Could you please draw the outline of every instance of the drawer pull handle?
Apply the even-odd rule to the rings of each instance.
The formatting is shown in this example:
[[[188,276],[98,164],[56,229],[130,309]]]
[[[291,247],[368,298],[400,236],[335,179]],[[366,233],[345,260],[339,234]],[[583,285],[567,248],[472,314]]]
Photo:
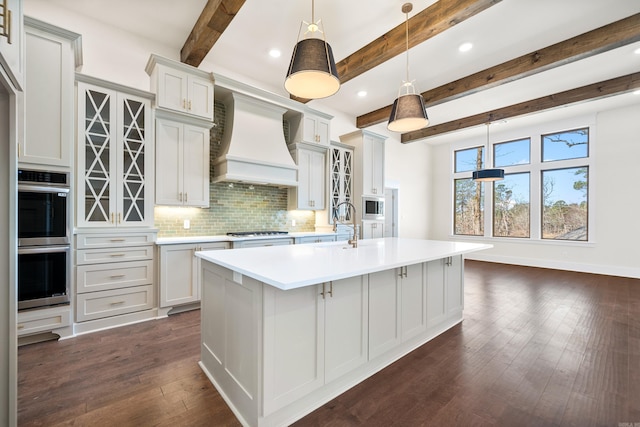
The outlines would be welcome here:
[[[122,253],[118,253],[116,254],[110,254],[111,257],[122,257],[126,255],[127,254]]]
[[[24,329],[25,326],[23,324],[19,324],[18,326],[17,324],[17,329],[20,330]]]
[[[125,274],[119,274],[117,275],[111,275],[110,278],[113,279],[121,278],[125,277]]]
[[[124,238],[113,238],[109,240],[112,242],[123,242],[127,240]]]
[[[125,303],[125,301],[114,301],[116,302],[112,302],[109,304],[113,306],[117,305],[120,305]]]

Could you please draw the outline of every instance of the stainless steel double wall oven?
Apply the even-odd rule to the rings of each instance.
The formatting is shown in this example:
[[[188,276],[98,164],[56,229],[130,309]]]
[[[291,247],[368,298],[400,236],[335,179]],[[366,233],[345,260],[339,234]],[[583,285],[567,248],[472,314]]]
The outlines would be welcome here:
[[[61,304],[68,304],[70,300],[70,281],[71,267],[70,234],[72,209],[70,203],[69,173],[20,169],[18,173],[18,309],[22,310]]]

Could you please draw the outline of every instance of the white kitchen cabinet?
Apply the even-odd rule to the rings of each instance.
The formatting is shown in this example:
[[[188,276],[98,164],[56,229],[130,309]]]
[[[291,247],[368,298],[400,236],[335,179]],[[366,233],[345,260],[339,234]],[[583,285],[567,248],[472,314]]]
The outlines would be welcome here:
[[[384,238],[384,225],[385,225],[384,221],[362,220],[362,239],[380,238]]]
[[[31,164],[69,168],[73,166],[73,154],[75,135],[74,73],[77,66],[81,65],[80,35],[25,16],[25,49],[24,103],[25,113],[24,136],[19,146],[18,159],[21,164]]]
[[[23,4],[22,0],[4,0],[0,18],[2,23],[2,27],[0,27],[0,65],[5,71],[7,75],[11,80],[15,88],[19,89],[23,88],[23,83],[24,73],[22,55],[24,50],[23,23]]]
[[[63,337],[72,335],[71,327],[71,310],[69,305],[59,306],[34,310],[18,311],[17,326],[18,337],[22,337],[43,332],[51,332]]]
[[[298,186],[289,188],[288,199],[289,209],[296,210],[324,210],[326,195],[325,189],[326,177],[326,155],[327,151],[326,147],[319,147],[301,143],[290,146],[290,152],[298,167]]]
[[[304,244],[315,243],[328,242],[332,242],[336,241],[336,235],[332,234],[332,235],[307,236],[301,237],[295,237],[295,244]]]
[[[98,232],[82,230],[76,235],[76,322],[76,332],[85,332],[108,327],[118,326],[133,321],[149,319],[156,317],[156,301],[154,253],[155,232],[139,231],[116,232],[106,228]]]
[[[159,245],[159,271],[160,309],[170,309],[176,306],[199,302],[201,297],[199,280],[200,270],[200,259],[195,256],[196,251],[220,250],[228,249],[228,242],[205,242],[201,243]]]
[[[281,291],[269,286],[264,285],[264,385],[265,389],[264,412],[268,414],[291,403],[367,362],[368,276],[360,276],[288,291]]]
[[[288,237],[283,237],[279,238],[255,239],[233,241],[233,248],[235,249],[239,248],[262,247],[268,246],[287,245],[294,244],[294,238]]]
[[[384,196],[384,139],[372,134],[364,133],[363,138],[362,154],[363,158],[362,179],[363,184],[362,195],[371,195]]]
[[[214,79],[212,74],[180,62],[174,61],[151,54],[146,70],[151,78],[151,91],[155,93],[157,108],[178,112],[212,121],[214,116]]]
[[[353,147],[335,142],[332,142],[329,149],[331,161],[330,168],[330,201],[329,222],[333,224],[335,207],[340,203],[345,201],[353,203]],[[349,209],[344,210],[345,222],[353,222],[352,216],[353,212]]]
[[[384,177],[385,157],[384,145],[386,137],[364,130],[360,130],[340,137],[341,142],[355,147],[354,152],[354,195],[358,200],[362,196],[375,196],[384,197],[384,189],[385,181]]]
[[[156,123],[156,170],[160,172],[156,176],[156,190],[155,201],[157,205],[165,205],[203,207],[209,207],[209,153],[210,147],[209,128],[162,118],[157,118]]]
[[[427,326],[430,328],[439,324],[451,317],[461,315],[464,300],[463,285],[463,263],[462,256],[455,256],[429,262],[427,265]]]
[[[154,144],[150,101],[154,95],[149,93],[98,80],[87,76],[78,76],[78,98],[77,215],[77,227],[94,227],[153,226],[153,174]]]
[[[303,134],[302,141],[328,146],[330,141],[330,120],[305,112],[303,120]]]
[[[400,344],[426,330],[426,282],[424,272],[426,268],[425,263],[420,263],[370,274],[369,279],[369,359],[372,359],[394,348]]]

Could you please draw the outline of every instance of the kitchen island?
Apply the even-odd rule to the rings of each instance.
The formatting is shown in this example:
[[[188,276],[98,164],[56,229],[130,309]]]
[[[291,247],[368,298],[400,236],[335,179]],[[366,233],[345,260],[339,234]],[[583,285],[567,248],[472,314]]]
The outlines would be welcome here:
[[[201,367],[243,424],[255,426],[273,426],[288,425],[423,344],[462,321],[463,301],[463,254],[488,248],[492,245],[412,239],[386,238],[360,241],[357,248],[341,242],[204,252],[196,253],[202,259],[201,352]]]

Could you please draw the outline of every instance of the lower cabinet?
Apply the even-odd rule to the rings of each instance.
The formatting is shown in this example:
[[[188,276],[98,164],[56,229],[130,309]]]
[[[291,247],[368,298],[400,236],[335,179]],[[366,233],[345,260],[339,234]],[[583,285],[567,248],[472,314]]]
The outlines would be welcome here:
[[[61,331],[71,326],[71,310],[68,304],[63,306],[40,309],[23,311],[18,312],[17,332],[19,337],[44,332],[53,332],[61,336],[71,335],[69,330],[67,333]]]
[[[426,330],[426,263],[421,263],[375,273],[369,275],[369,359],[373,359],[391,349]]]
[[[295,240],[295,244],[321,243],[322,242],[331,242],[336,241],[336,235],[332,234],[333,235],[312,236],[296,237]]]
[[[244,240],[233,241],[233,248],[235,249],[239,248],[260,247],[294,244],[294,238],[274,238],[270,239],[266,239]]]
[[[159,246],[159,269],[160,309],[170,308],[181,305],[199,302],[201,295],[199,283],[200,267],[200,259],[195,256],[196,251],[221,250],[228,249],[229,245],[227,242],[210,242],[206,243],[173,244]]]
[[[384,238],[384,221],[380,221],[362,220],[362,239],[379,238]]]
[[[270,286],[264,286],[264,384],[265,390],[264,413],[268,414],[293,402],[363,364],[367,362],[368,276],[360,276],[283,292]]]
[[[432,261],[427,263],[427,326],[430,327],[438,325],[450,317],[462,311],[464,302],[463,279],[463,261],[462,256],[456,256]]]
[[[154,252],[155,232],[138,232],[116,233],[112,231],[103,233],[82,232],[76,235],[76,331],[85,332],[106,327],[118,326],[132,321],[155,318],[156,294],[154,279]]]

